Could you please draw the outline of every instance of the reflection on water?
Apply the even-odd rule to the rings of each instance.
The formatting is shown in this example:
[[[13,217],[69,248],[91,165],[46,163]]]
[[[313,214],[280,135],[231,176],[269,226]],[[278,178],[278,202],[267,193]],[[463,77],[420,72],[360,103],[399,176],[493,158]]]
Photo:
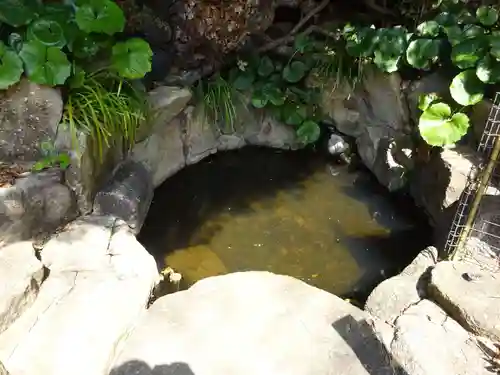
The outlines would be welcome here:
[[[328,165],[325,159],[310,151],[281,152],[265,149],[246,148],[242,150],[218,154],[178,173],[157,189],[149,214],[139,239],[156,258],[160,267],[170,266],[183,275],[184,287],[202,278],[242,270],[266,270],[296,277],[325,290],[342,295],[381,280],[384,273],[392,274],[405,265],[427,244],[430,233],[422,218],[417,217],[406,201],[393,199],[365,170],[350,173],[343,167]]]

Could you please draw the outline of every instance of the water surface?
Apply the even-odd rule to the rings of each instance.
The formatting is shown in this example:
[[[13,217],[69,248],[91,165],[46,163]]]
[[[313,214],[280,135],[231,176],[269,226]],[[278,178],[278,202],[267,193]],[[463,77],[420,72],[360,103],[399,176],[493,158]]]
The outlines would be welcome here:
[[[366,171],[349,172],[347,168],[330,164],[327,159],[312,151],[285,152],[266,149],[247,148],[218,154],[183,170],[168,180],[156,190],[152,205],[139,239],[156,258],[160,267],[170,266],[182,274],[184,288],[205,277],[243,270],[265,270],[293,276],[325,290],[342,295],[370,286],[402,268],[429,242],[430,232],[423,218],[417,214],[409,201],[392,196]]]

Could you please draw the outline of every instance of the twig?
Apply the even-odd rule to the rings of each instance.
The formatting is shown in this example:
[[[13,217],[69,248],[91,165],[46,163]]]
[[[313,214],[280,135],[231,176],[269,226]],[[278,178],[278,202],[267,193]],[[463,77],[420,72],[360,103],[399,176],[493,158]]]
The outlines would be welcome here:
[[[365,3],[368,7],[376,12],[380,13],[387,16],[396,16],[394,12],[390,11],[385,5],[386,5],[386,1],[384,1],[384,6],[380,6],[377,4],[376,4],[375,0],[365,0]]]
[[[301,28],[315,15],[325,8],[330,2],[330,0],[323,0],[318,6],[313,9],[295,25],[291,31],[285,36],[281,38],[276,39],[270,42],[259,48],[258,52],[262,53],[271,50],[284,43],[288,43]]]

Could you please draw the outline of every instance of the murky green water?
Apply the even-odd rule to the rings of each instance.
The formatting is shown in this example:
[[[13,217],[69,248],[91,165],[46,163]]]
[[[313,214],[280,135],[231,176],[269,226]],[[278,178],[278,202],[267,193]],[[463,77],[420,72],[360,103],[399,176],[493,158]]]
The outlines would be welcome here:
[[[405,200],[395,200],[365,171],[350,172],[344,167],[330,166],[325,159],[310,151],[282,152],[264,149],[247,148],[242,150],[218,154],[178,173],[156,190],[153,203],[139,239],[156,258],[160,267],[170,266],[182,274],[185,288],[201,278],[242,270],[266,270],[296,277],[323,289],[341,295],[370,286],[404,266],[428,243],[430,233],[422,218],[416,216]]]

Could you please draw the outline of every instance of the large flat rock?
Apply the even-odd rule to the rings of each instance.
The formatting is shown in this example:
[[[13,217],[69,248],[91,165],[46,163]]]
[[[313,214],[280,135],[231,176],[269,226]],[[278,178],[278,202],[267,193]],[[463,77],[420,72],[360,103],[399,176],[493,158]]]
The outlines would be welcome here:
[[[315,375],[328,374],[371,375],[394,374],[382,345],[372,330],[373,324],[367,314],[333,295],[291,277],[258,271],[249,271],[208,278],[197,283],[186,291],[171,294],[157,300],[138,324],[115,362],[111,375],[150,375],[155,374],[188,375],[228,374],[235,375],[275,374],[286,375]]]
[[[10,375],[103,375],[108,373],[113,356],[138,319],[145,311],[145,307],[157,278],[157,268],[154,260],[136,240],[126,224],[111,217],[89,216],[75,221],[61,233],[49,241],[42,252],[42,260],[50,270],[50,274],[42,286],[35,303],[0,336],[0,358]]]
[[[472,332],[488,337],[496,341],[500,340],[500,282],[499,275],[488,271],[475,264],[462,262],[441,262],[432,270],[430,289],[433,298],[455,319]]]
[[[44,271],[42,263],[35,257],[35,253],[31,242],[26,241],[9,245],[0,249],[0,333],[6,330],[33,302],[37,295],[44,276]],[[2,373],[0,365],[0,374]]]

